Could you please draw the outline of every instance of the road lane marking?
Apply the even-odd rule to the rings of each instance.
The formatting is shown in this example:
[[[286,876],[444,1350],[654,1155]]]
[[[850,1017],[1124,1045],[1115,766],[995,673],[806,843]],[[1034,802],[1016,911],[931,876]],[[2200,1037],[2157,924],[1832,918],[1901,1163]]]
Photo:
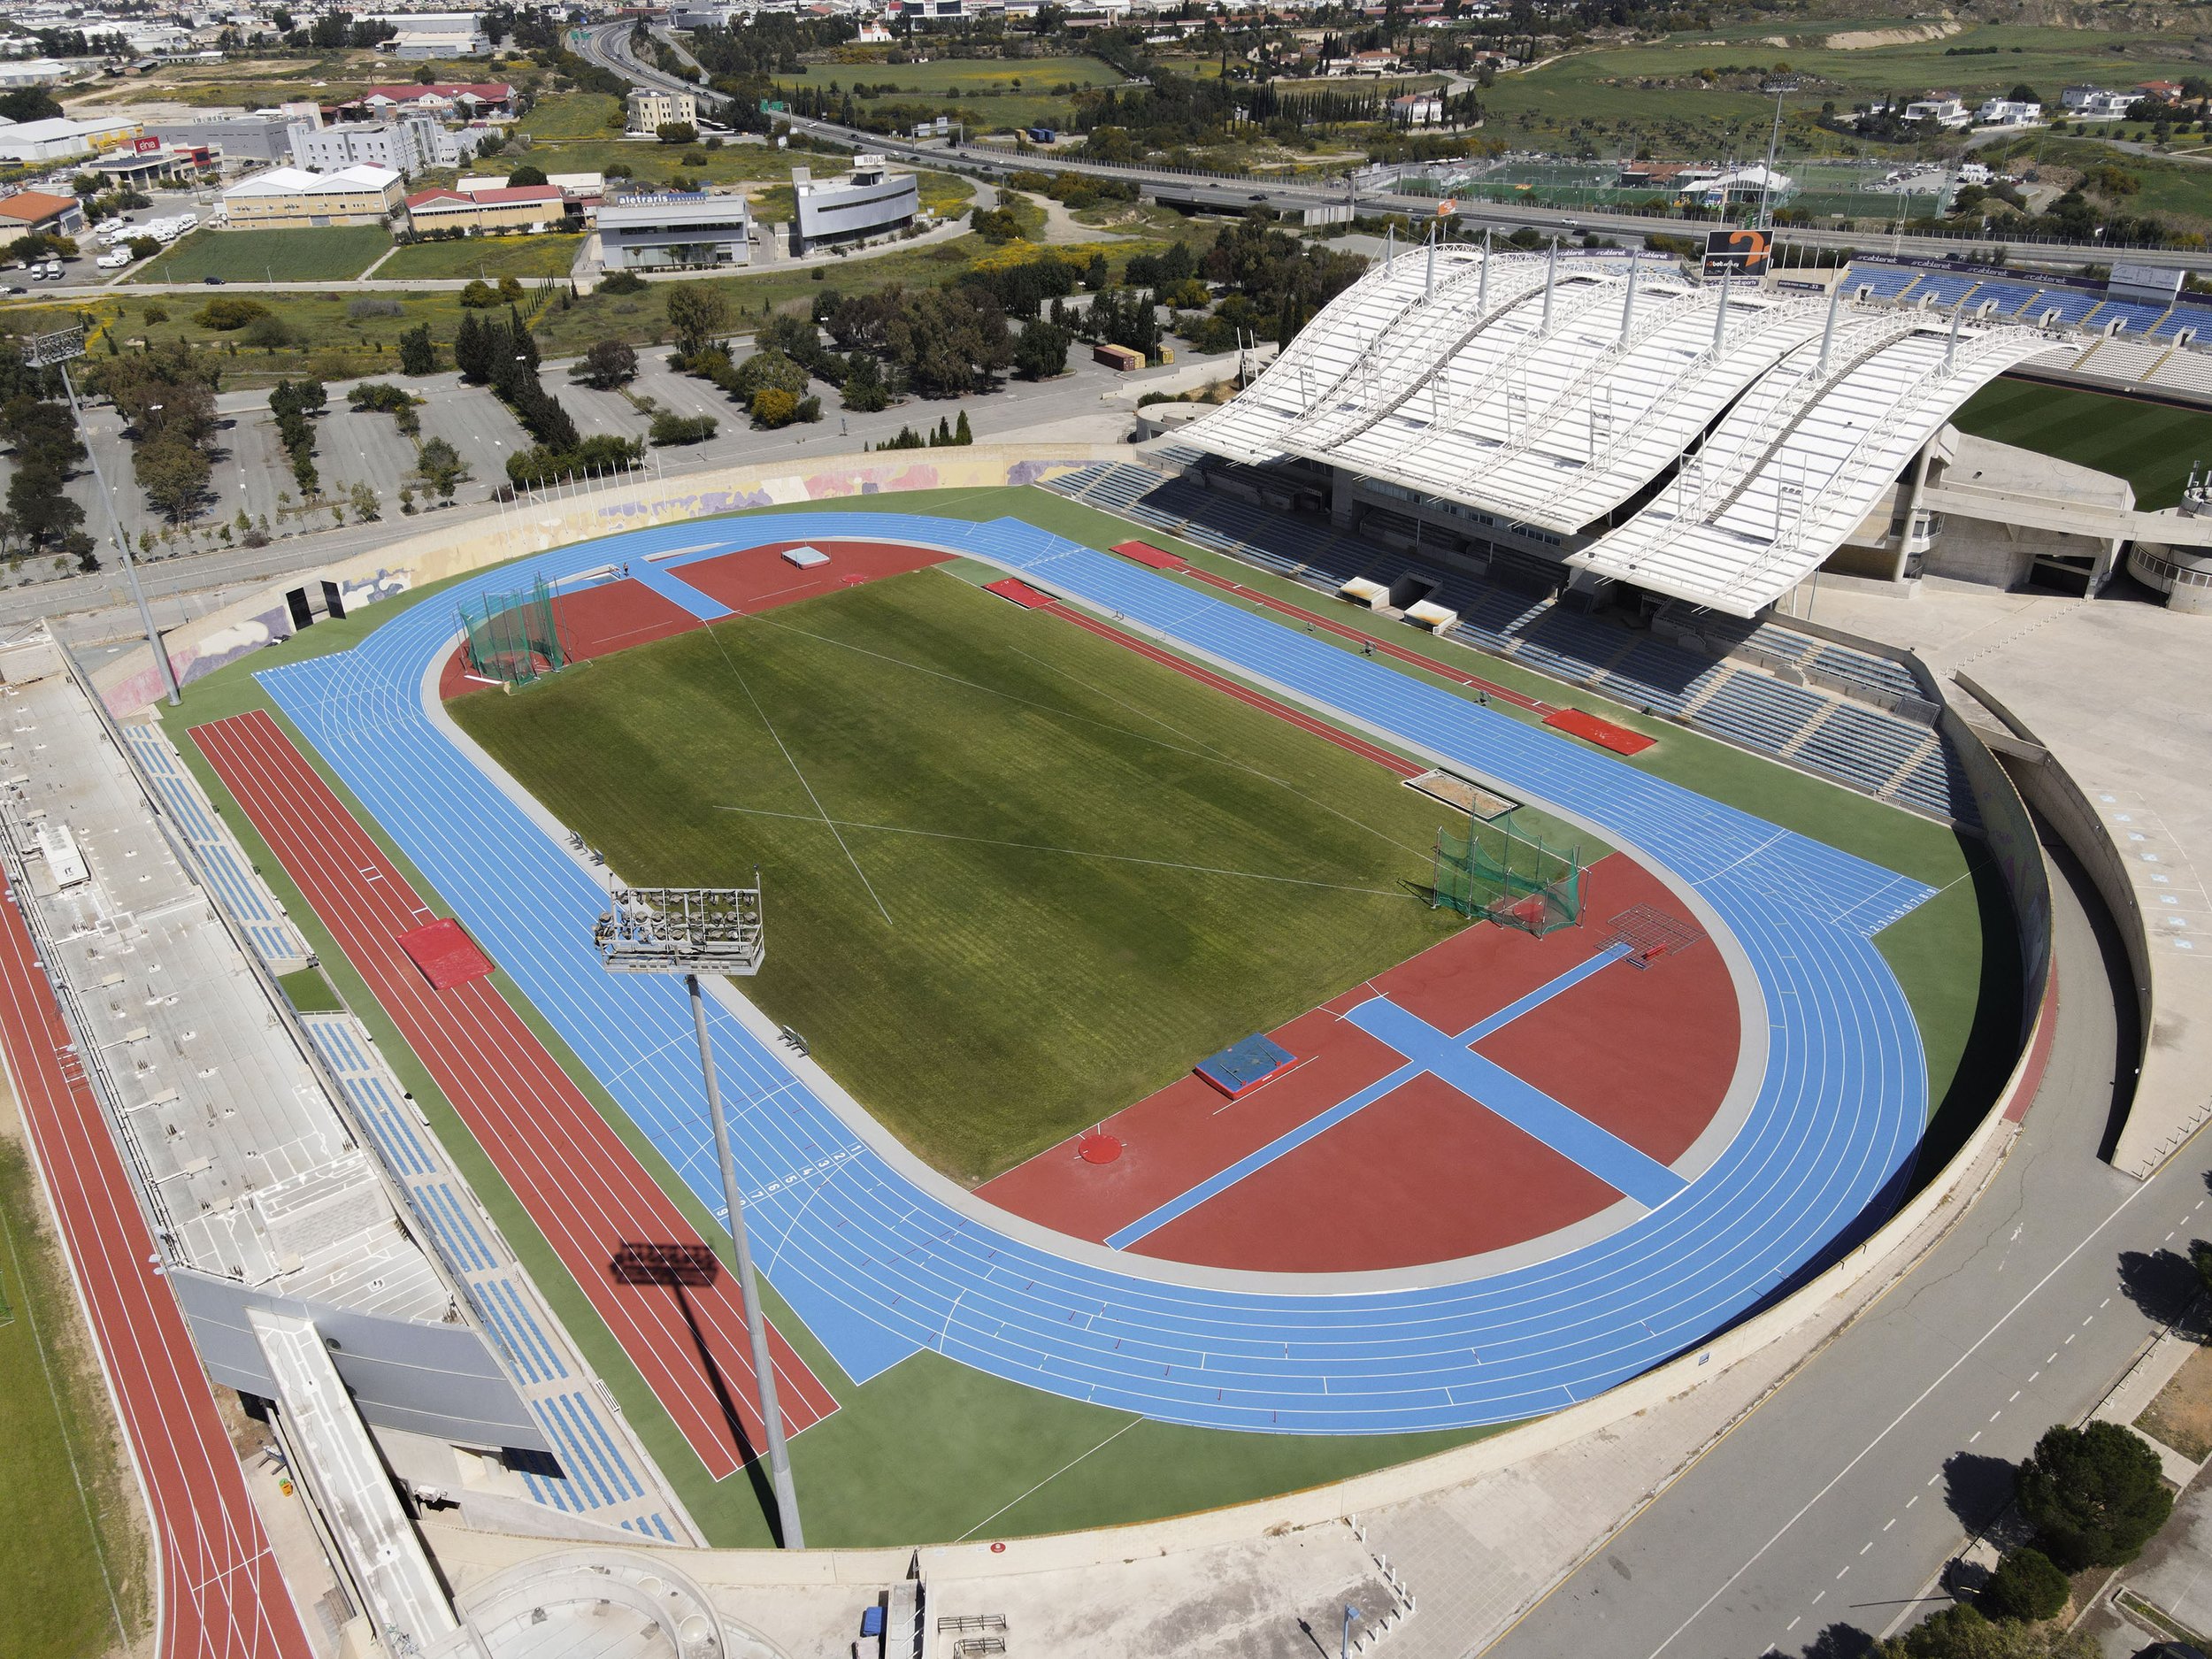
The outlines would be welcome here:
[[[1965,1365],[2022,1308],[2068,1266],[2151,1187],[2146,1182],[2124,1194],[2108,1213],[2031,1286],[1833,1476],[1671,1632],[1652,1652],[1648,1659],[1656,1659],[1732,1588],[1746,1573],[1962,1367]]]

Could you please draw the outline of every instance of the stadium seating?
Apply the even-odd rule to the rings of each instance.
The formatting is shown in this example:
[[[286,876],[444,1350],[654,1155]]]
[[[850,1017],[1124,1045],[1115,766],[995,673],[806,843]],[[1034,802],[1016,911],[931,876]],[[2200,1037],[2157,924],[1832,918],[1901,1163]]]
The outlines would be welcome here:
[[[1444,565],[1441,561],[1210,489],[1195,472],[1168,479],[1147,468],[1125,464],[1079,469],[1051,480],[1049,488],[1333,596],[1355,575],[1386,584],[1414,568],[1440,580],[1437,600],[1460,615],[1444,636],[1568,682],[1590,685],[1624,704],[1676,717],[1712,735],[1934,815],[1972,822],[1970,799],[1938,746],[1901,778],[1901,769],[1929,746],[1931,729],[1923,720],[1863,706],[1822,684],[1793,685],[1758,665],[1771,661],[1798,665],[1872,693],[1921,698],[1924,694],[1901,664],[1766,620],[1745,621],[1674,603],[1663,614],[1725,653],[1749,647],[1758,658],[1720,661],[1538,592]],[[1371,508],[1369,520],[1409,536],[1411,521]]]

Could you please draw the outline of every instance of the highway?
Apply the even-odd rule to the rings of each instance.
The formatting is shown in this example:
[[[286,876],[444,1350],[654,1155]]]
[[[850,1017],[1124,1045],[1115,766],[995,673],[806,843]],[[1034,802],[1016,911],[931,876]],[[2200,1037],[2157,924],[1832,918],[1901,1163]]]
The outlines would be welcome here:
[[[2009,1471],[2047,1426],[2086,1415],[2177,1306],[2168,1292],[2194,1279],[2177,1253],[2212,1227],[2204,1148],[2188,1149],[2142,1186],[2096,1158],[2132,1033],[2121,1032],[2113,994],[2116,947],[2099,939],[2082,901],[2087,885],[2062,858],[2053,879],[2062,1002],[2047,1074],[2015,1149],[1972,1210],[1922,1264],[1488,1650],[1497,1659],[1751,1659],[1767,1653],[1858,1652],[1835,1626],[1876,1635],[1946,1602],[1932,1588],[1945,1563],[2008,1502]]]

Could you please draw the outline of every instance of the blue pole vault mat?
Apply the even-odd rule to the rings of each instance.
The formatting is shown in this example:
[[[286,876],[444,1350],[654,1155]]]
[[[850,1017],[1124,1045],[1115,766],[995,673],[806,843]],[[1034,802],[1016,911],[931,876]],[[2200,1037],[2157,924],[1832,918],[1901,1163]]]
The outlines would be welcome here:
[[[1235,1099],[1271,1078],[1291,1064],[1294,1056],[1263,1034],[1254,1034],[1201,1061],[1193,1070],[1201,1079],[1229,1098]]]

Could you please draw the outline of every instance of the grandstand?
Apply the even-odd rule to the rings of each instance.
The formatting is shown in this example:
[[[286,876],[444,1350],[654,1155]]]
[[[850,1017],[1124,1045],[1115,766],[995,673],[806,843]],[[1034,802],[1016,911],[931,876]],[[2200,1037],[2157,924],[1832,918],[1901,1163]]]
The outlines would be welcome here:
[[[1267,488],[1245,467],[1197,466],[1171,480],[1142,465],[1088,466],[1053,479],[1047,487],[1333,597],[1355,577],[1386,586],[1416,571],[1431,587],[1432,598],[1459,615],[1443,637],[1694,728],[1925,815],[1971,826],[1978,821],[1969,793],[1935,731],[1936,695],[1900,663],[1792,626],[1786,618],[1748,620],[1674,601],[1639,627],[1619,615],[1583,610],[1559,574],[1548,586],[1520,565],[1482,575],[1376,540],[1371,528],[1356,535],[1227,492]],[[1180,447],[1156,452],[1156,461],[1187,465],[1205,458]]]
[[[1988,380],[2031,358],[2078,354],[2074,338],[1997,311],[2006,295],[1972,273],[1916,272],[1836,280],[1824,290],[1693,280],[1669,267],[1432,245],[1385,260],[1325,308],[1240,396],[1182,430],[1189,446],[1246,465],[1326,479],[1341,523],[1349,487],[1430,515],[1486,562],[1503,550],[1566,566],[1585,591],[1612,582],[1750,618],[1790,593],[1861,529],[1960,404]],[[2163,311],[2105,299],[2087,315],[2145,333],[2164,320]]]

